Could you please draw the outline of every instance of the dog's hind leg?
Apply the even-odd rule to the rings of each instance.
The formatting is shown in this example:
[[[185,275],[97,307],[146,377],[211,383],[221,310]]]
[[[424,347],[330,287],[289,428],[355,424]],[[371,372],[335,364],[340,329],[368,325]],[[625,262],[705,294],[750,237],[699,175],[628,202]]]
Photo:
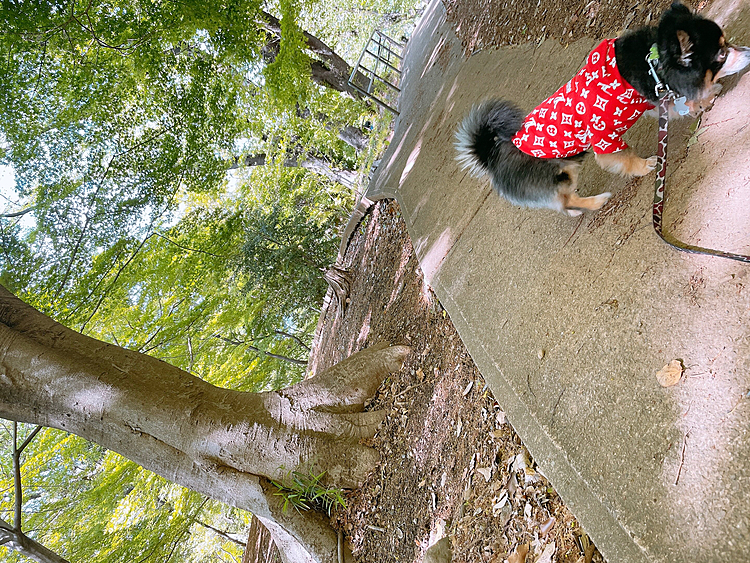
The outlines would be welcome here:
[[[582,214],[584,210],[599,210],[609,199],[612,193],[606,192],[595,196],[581,197],[576,193],[572,193],[560,193],[558,195],[562,201],[562,208],[569,216],[578,216]]]
[[[656,157],[654,156],[644,159],[640,157],[630,149],[625,149],[614,153],[606,154],[595,154],[595,159],[601,168],[609,172],[627,176],[644,176],[651,172],[656,167]]]
[[[573,162],[561,168],[558,178],[560,183],[557,195],[561,210],[571,216],[578,216],[582,214],[584,210],[598,210],[606,203],[611,196],[610,192],[606,192],[595,196],[585,197],[581,197],[576,193],[578,178],[578,173],[581,166],[580,162]]]

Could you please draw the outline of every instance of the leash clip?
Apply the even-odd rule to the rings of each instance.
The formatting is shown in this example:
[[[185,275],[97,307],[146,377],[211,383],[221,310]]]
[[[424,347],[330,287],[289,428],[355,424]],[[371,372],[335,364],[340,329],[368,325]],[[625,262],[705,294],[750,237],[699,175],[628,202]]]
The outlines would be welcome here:
[[[671,91],[660,79],[656,71],[656,65],[659,59],[658,48],[656,44],[653,44],[645,60],[649,67],[649,71],[655,82],[655,94],[657,99],[659,99],[664,95]]]

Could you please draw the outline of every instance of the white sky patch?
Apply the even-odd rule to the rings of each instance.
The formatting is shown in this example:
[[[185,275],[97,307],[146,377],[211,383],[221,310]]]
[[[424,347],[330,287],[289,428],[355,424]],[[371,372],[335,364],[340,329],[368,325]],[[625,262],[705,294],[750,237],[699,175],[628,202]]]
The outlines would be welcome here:
[[[12,203],[17,202],[17,197],[15,191],[15,173],[12,167],[5,165],[0,165],[0,197],[2,200],[0,207],[5,208]]]
[[[5,165],[0,165],[0,213],[11,213],[21,211],[24,203],[16,191],[16,179],[14,170],[11,166]],[[10,220],[19,222],[20,226],[25,229],[30,229],[34,227],[35,223],[35,218],[33,212],[25,215],[19,218]]]

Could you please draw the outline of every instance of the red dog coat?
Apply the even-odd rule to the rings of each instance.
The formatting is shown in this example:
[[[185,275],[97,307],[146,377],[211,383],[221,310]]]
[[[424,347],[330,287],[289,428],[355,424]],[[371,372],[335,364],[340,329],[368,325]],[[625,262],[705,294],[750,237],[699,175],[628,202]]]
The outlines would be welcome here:
[[[654,107],[637,93],[622,77],[617,69],[614,46],[615,38],[601,42],[590,54],[587,63],[576,76],[541,104],[526,117],[521,129],[511,140],[522,152],[540,158],[557,158],[573,156],[592,147],[595,153],[602,154],[613,153],[627,148],[627,144],[621,139],[621,135],[634,124],[643,112]]]

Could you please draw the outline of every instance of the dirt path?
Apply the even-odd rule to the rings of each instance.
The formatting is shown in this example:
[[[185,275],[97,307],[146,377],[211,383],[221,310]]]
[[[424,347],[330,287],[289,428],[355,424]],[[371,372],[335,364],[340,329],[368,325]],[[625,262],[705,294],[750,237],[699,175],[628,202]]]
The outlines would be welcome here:
[[[654,23],[662,12],[671,4],[673,0],[644,0],[629,2],[618,0],[547,0],[538,3],[535,9],[530,9],[530,0],[507,0],[502,2],[490,0],[443,0],[449,21],[454,24],[457,36],[461,39],[467,55],[483,49],[541,41],[550,37],[558,39],[563,46],[583,37],[596,38],[616,37],[623,29],[631,29]],[[710,5],[710,0],[702,0],[693,6],[700,11]]]

